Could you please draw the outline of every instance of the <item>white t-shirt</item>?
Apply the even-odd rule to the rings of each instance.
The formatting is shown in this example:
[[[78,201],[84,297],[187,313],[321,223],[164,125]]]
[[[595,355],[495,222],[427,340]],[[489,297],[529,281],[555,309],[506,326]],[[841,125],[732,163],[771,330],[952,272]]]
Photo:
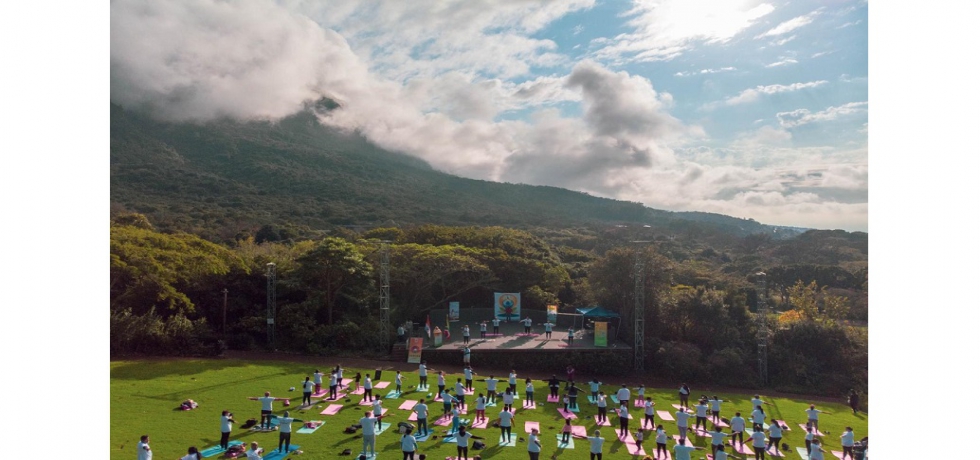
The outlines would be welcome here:
[[[511,412],[507,411],[501,411],[499,416],[500,420],[500,427],[511,427],[511,421],[514,416]]]
[[[419,375],[422,376],[427,376],[427,368],[425,364],[420,364],[419,369]]]
[[[370,377],[365,377],[364,384],[364,389],[367,390],[373,389],[372,381],[371,381]]]
[[[692,416],[689,413],[681,411],[677,411],[675,414],[678,427],[687,427],[688,419]]]
[[[472,380],[472,370],[469,368],[465,368],[464,371],[464,379],[467,380]]]
[[[602,453],[602,446],[604,442],[604,438],[600,437],[587,437],[590,443],[590,453],[595,453],[597,454]]]
[[[331,373],[330,376],[329,385],[332,386],[337,386],[338,379],[337,378],[336,374]]]
[[[476,399],[476,405],[475,409],[478,410],[485,410],[485,407],[486,401],[484,397],[481,396]]]
[[[246,456],[247,460],[262,460],[262,457],[255,451],[249,448],[246,452]]]
[[[514,400],[514,394],[510,393],[505,393],[503,396],[503,400],[504,404],[513,404]]]
[[[493,319],[492,322],[493,326],[495,327],[499,326],[500,322],[499,319]]]
[[[400,373],[398,375],[397,373],[395,378],[396,386],[399,385],[401,385],[402,381],[402,377]]]
[[[619,409],[617,411],[620,418],[629,418],[629,414],[628,409],[626,405],[621,405]]]
[[[271,396],[267,397],[260,397],[257,399],[261,402],[262,410],[270,411],[273,410],[273,404],[276,398]]]
[[[711,410],[714,411],[720,411],[720,407],[723,400],[713,399],[708,400],[711,404]]]
[[[759,406],[762,406],[764,403],[764,401],[760,399],[754,398],[750,400],[754,409],[755,407]]]
[[[751,415],[754,424],[763,424],[765,421],[765,414],[761,411],[757,409],[756,408]]]
[[[809,421],[810,420],[818,420],[818,415],[821,411],[814,409],[807,409],[805,412],[807,413]]]
[[[362,417],[359,421],[365,437],[374,436],[374,429],[377,419],[373,417]]]
[[[644,413],[646,414],[644,415],[654,415],[654,411],[653,406],[654,408],[652,401],[646,401],[644,405],[645,409]]]
[[[691,460],[690,453],[696,449],[694,446],[677,444],[673,448],[675,455],[675,460]]]
[[[464,348],[463,353],[464,358],[468,358],[470,356],[471,352],[470,348],[469,347],[465,347],[467,348]]]
[[[744,432],[745,428],[745,421],[741,416],[736,416],[731,419],[731,427],[733,431],[738,432]]]
[[[716,451],[714,455],[714,459],[717,460],[726,460],[728,459],[728,455],[725,451],[721,450],[723,451]]]
[[[455,385],[455,390],[457,394],[463,394],[465,393],[465,389],[462,383],[458,382]]]
[[[312,392],[312,391],[314,387],[314,382],[312,381],[307,380],[303,382],[303,391],[306,392]]]
[[[417,442],[414,436],[408,434],[402,435],[401,443],[401,447],[403,452],[415,452],[417,449]]]
[[[537,453],[541,452],[541,447],[539,443],[537,435],[531,434],[528,440],[528,452]]]
[[[463,330],[462,331],[463,336],[469,336],[470,334],[470,330],[468,326],[464,326]]]
[[[221,417],[221,433],[230,433],[232,430],[232,426],[231,417],[223,415]]]
[[[629,401],[630,397],[630,391],[626,388],[620,388],[617,392],[617,399],[621,401]]]
[[[568,337],[571,338],[574,336],[574,332],[573,329],[569,329],[568,332]]]
[[[496,389],[498,381],[497,379],[487,379],[486,382],[488,391],[496,391]]]
[[[525,327],[531,327],[533,321],[529,318],[526,318],[524,321]]]
[[[526,384],[525,391],[527,393],[533,393],[534,389],[533,384],[529,382],[529,383]]]
[[[375,416],[379,416],[382,415],[382,402],[379,398],[372,403],[373,408],[373,412]]]
[[[709,432],[711,436],[712,440],[712,445],[723,445],[725,440],[729,435],[726,433],[718,431]]]
[[[751,438],[753,441],[753,447],[766,447],[766,437],[764,433],[760,431],[756,431],[751,434]]]
[[[661,430],[657,429],[656,442],[664,445],[667,441],[667,435],[665,430]]]
[[[445,384],[445,378],[444,374],[438,374],[437,377],[437,385],[442,386],[446,385]]]
[[[152,460],[152,452],[148,443],[145,443],[141,441],[137,444],[137,460]]]
[[[777,438],[781,438],[782,436],[782,428],[777,424],[774,424],[770,425],[768,430],[770,434],[771,437]]]
[[[473,434],[469,432],[463,433],[456,433],[455,438],[456,438],[457,446],[464,447],[468,446],[468,442],[469,438],[473,436]]]
[[[590,386],[590,391],[593,392],[598,392],[601,384],[601,382],[593,381],[589,382]]]
[[[824,455],[822,451],[820,451],[819,447],[815,445],[812,445],[811,448],[810,456],[810,460],[824,460]]]
[[[688,390],[683,387],[682,386],[679,390],[679,393],[685,395],[689,394],[689,390]]]
[[[552,332],[552,330],[553,324],[549,322],[544,324],[545,330],[547,332]]]
[[[418,403],[413,409],[416,413],[417,419],[423,419],[427,418],[428,412],[428,408],[426,404]]]
[[[606,395],[598,395],[597,402],[598,407],[602,408],[606,408],[607,406],[606,399]]]
[[[295,418],[289,417],[281,417],[279,427],[280,425],[280,433],[291,433],[291,425]]]
[[[695,406],[696,411],[696,415],[699,417],[705,417],[707,416],[707,412],[709,408],[707,405],[703,404],[698,404],[700,405]]]
[[[487,331],[487,327],[486,323],[482,323],[481,322],[480,327],[481,332],[485,332]]]
[[[313,374],[313,382],[316,384],[322,384],[322,378],[325,374],[317,372]]]
[[[516,384],[516,377],[517,377],[516,373],[511,373],[509,374],[508,383],[514,385]]]
[[[854,443],[854,435],[853,431],[845,431],[841,436],[841,445],[844,447],[853,447]]]

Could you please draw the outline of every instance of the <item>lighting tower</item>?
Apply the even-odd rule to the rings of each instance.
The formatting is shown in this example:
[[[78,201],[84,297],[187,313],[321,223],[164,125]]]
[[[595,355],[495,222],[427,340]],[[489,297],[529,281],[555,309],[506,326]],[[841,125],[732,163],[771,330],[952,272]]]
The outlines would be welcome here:
[[[643,245],[650,242],[646,241],[632,241],[631,243],[636,244],[633,278],[634,277],[634,369],[641,372],[644,368],[645,352],[644,353],[645,331],[645,323],[644,278],[645,264],[643,258]]]
[[[380,292],[379,296],[380,310],[380,344],[382,352],[387,352],[390,344],[390,320],[389,316],[390,312],[390,241],[381,241],[380,256]]]
[[[768,383],[768,368],[767,348],[768,336],[767,317],[769,312],[766,299],[767,297],[767,275],[763,272],[756,273],[757,296],[758,300],[757,315],[757,354],[760,380],[763,386]]]
[[[266,275],[267,277],[267,335],[268,341],[272,349],[276,350],[275,338],[276,294],[276,263],[269,263],[266,265],[267,269]]]

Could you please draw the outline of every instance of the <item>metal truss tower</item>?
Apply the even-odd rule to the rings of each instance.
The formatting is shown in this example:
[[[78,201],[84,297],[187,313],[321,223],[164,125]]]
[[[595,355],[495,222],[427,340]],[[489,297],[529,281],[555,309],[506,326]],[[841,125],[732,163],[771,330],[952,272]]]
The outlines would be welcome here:
[[[644,369],[644,361],[645,355],[644,350],[645,334],[644,281],[644,274],[645,266],[642,255],[642,246],[638,246],[635,253],[634,270],[634,337],[634,370],[641,371]]]
[[[768,384],[768,332],[767,319],[769,312],[767,301],[767,275],[763,272],[756,273],[756,281],[758,302],[757,313],[757,354],[760,380],[762,385]]]
[[[389,351],[391,333],[390,328],[390,241],[382,241],[380,251],[380,292],[379,296],[380,310],[380,326],[379,330],[381,351],[385,353]]]
[[[267,338],[270,346],[274,351],[276,348],[275,320],[276,314],[276,286],[277,282],[276,275],[276,263],[267,263],[267,278]]]

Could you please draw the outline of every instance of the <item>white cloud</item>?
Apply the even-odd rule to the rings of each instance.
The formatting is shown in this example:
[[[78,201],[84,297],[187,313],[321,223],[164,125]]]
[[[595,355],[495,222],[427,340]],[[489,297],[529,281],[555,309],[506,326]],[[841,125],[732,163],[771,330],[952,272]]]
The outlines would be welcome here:
[[[625,16],[632,18],[627,23],[633,30],[628,33],[621,34],[612,39],[598,40],[593,43],[603,47],[594,54],[597,59],[615,62],[628,61],[651,61],[670,60],[688,50],[697,42],[714,43],[724,43],[775,9],[770,3],[762,3],[754,5],[725,0],[634,0],[633,7]]]
[[[854,21],[846,23],[845,23],[836,27],[836,29],[840,29],[844,28],[858,25],[862,23],[864,21],[860,20],[856,20],[858,21]]]
[[[811,58],[815,58],[830,54],[835,52],[837,50],[831,50],[833,51],[828,51],[818,52],[811,55]]]
[[[702,69],[699,71],[686,71],[678,72],[674,74],[675,76],[684,77],[696,75],[702,75],[719,73],[726,72],[736,71],[738,69],[732,66],[713,69]]]
[[[775,36],[784,35],[811,23],[816,16],[820,14],[820,9],[817,10],[806,15],[796,17],[781,23],[775,27],[755,37],[756,39]]]
[[[795,83],[788,85],[782,85],[778,84],[774,85],[759,86],[744,90],[737,95],[726,99],[722,104],[730,106],[754,102],[762,95],[768,95],[780,93],[791,92],[815,88],[823,85],[828,82],[824,80],[801,83]],[[706,106],[706,108],[715,108],[719,103],[714,103]]]
[[[799,109],[788,112],[781,112],[777,113],[777,118],[781,126],[788,128],[797,127],[809,123],[830,121],[851,114],[867,112],[868,101],[862,102],[853,102],[834,107],[828,107],[827,109],[814,113],[806,109]]]
[[[790,58],[784,58],[779,61],[775,62],[765,65],[766,68],[770,68],[788,65],[799,63],[797,60]]]
[[[787,37],[770,42],[771,45],[776,46],[781,46],[797,38],[797,35],[794,35]]]

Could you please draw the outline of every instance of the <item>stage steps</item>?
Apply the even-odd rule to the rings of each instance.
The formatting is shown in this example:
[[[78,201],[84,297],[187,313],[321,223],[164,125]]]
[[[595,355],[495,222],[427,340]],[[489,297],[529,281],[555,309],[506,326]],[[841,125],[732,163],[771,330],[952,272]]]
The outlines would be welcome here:
[[[406,362],[408,357],[408,351],[406,343],[397,343],[392,346],[391,353],[389,359],[390,361]]]

